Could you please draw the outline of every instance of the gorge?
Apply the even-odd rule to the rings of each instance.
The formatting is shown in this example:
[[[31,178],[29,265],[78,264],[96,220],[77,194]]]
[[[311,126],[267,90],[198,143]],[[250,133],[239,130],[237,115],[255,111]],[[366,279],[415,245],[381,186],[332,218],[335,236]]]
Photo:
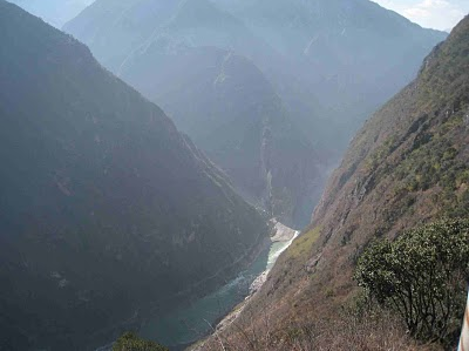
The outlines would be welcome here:
[[[188,347],[208,334],[219,328],[220,324],[226,324],[222,319],[237,306],[241,308],[247,300],[259,290],[277,259],[290,245],[294,239],[298,236],[299,232],[285,227],[286,232],[277,228],[284,227],[281,223],[277,223],[273,231],[275,234],[271,237],[272,243],[269,248],[263,250],[248,268],[238,273],[237,277],[206,296],[193,301],[187,305],[165,315],[158,315],[143,324],[139,329],[139,335],[145,338],[156,341],[173,350],[179,350]]]
[[[467,290],[469,147],[468,15],[449,34],[422,27],[368,0],[40,0],[0,0],[0,343],[1,350],[157,349],[234,350],[425,350],[454,348]],[[410,309],[426,316],[416,321],[395,310],[391,298],[404,289],[409,299],[427,291],[432,307]],[[378,249],[390,254],[388,266],[379,271],[368,255]],[[450,314],[437,315],[445,297],[454,297]],[[413,286],[402,281],[401,272],[420,276]],[[429,281],[431,290],[414,286]]]

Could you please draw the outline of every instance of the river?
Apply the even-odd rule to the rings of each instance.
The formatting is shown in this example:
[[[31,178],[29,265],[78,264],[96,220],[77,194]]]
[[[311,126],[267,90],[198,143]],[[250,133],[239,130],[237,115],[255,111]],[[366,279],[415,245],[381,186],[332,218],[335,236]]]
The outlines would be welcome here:
[[[269,251],[264,251],[253,263],[248,269],[242,272],[233,280],[212,293],[202,298],[197,300],[190,305],[172,312],[164,316],[160,316],[149,320],[141,329],[139,334],[144,338],[156,341],[172,350],[180,350],[200,339],[212,331],[214,326],[237,305],[245,299],[250,293],[250,288],[255,279],[259,277],[263,272],[272,268],[280,254],[287,248],[298,234],[296,231],[293,238],[288,241],[278,242],[273,242]]]

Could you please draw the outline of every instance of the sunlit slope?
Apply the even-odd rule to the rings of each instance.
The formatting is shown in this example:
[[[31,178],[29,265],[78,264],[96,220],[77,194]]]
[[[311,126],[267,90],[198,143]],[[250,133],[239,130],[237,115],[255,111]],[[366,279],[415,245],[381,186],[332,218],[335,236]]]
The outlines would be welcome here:
[[[391,321],[390,327],[360,317],[347,316],[348,312],[342,308],[344,304],[351,304],[356,292],[356,284],[352,279],[354,265],[368,244],[376,238],[395,238],[403,231],[440,219],[445,216],[452,218],[467,218],[469,209],[468,190],[469,69],[469,25],[467,16],[452,32],[446,41],[436,47],[424,61],[417,78],[400,92],[368,120],[353,140],[340,166],[332,175],[321,201],[314,213],[311,226],[301,234],[280,258],[262,289],[234,325],[219,337],[224,341],[229,341],[239,348],[291,349],[296,348],[320,349],[369,348],[378,349],[383,348],[418,349],[405,339],[407,335]],[[218,348],[219,340],[210,340],[205,348]],[[343,328],[334,334],[329,325],[337,323]],[[252,338],[245,341],[242,331]]]

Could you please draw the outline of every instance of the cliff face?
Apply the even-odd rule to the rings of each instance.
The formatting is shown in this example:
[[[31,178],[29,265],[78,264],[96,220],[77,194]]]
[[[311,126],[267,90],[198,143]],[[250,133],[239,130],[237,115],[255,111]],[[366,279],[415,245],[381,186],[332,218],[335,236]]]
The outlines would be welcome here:
[[[115,331],[123,328],[122,322],[136,323],[153,309],[154,314],[170,309],[194,295],[202,294],[234,274],[246,265],[269,232],[265,220],[257,211],[234,192],[227,179],[190,140],[180,134],[171,121],[160,109],[101,67],[84,45],[18,8],[2,0],[0,4],[0,115],[0,161],[3,170],[0,177],[0,328],[3,332],[0,341],[1,349],[72,349],[95,348],[114,339]]]
[[[225,336],[229,341],[242,336],[238,331],[254,334],[253,344],[264,340],[264,348],[277,349],[291,348],[297,336],[290,340],[288,333],[281,337],[280,331],[290,332],[293,327],[310,326],[314,329],[335,314],[338,307],[351,298],[356,291],[356,286],[352,279],[353,269],[357,259],[369,242],[378,237],[394,238],[402,231],[444,216],[455,217],[466,217],[468,213],[468,135],[469,83],[468,70],[469,50],[468,46],[469,26],[467,16],[452,32],[447,40],[436,47],[425,60],[417,78],[370,118],[353,140],[339,168],[333,173],[320,203],[313,214],[312,224],[279,259],[261,291],[243,312],[238,322],[238,328],[229,328]],[[334,348],[336,341],[323,345],[327,341],[320,336],[309,348]]]

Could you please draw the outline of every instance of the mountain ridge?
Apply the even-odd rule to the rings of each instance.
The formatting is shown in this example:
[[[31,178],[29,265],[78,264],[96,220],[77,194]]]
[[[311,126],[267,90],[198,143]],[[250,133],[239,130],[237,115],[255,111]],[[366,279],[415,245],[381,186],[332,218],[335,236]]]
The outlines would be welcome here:
[[[266,244],[269,232],[265,217],[235,193],[226,176],[186,137],[181,135],[163,111],[102,67],[94,58],[86,46],[8,2],[0,0],[0,83],[0,113],[2,120],[0,157],[4,170],[0,178],[0,244],[1,259],[0,272],[0,303],[2,336],[0,346],[5,349],[47,349],[94,348],[110,341],[124,328],[135,328],[150,314],[161,314],[205,293],[231,278],[248,265]]]

